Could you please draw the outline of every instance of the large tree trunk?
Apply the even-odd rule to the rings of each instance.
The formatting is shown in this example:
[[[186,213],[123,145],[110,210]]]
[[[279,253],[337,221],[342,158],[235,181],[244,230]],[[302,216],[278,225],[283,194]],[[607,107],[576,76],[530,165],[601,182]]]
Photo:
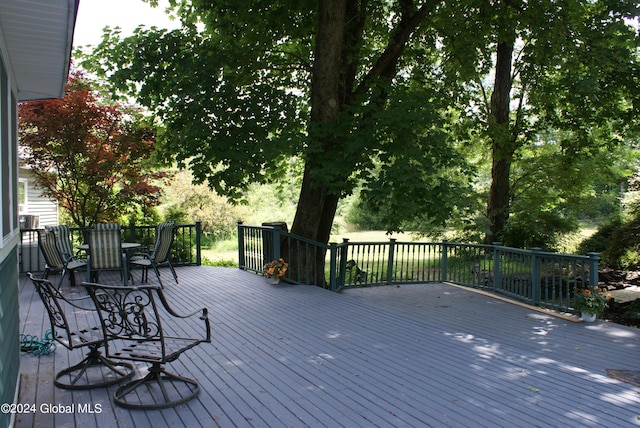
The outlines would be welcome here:
[[[334,134],[322,132],[318,135],[317,129],[326,129],[337,121],[344,98],[341,93],[340,79],[342,68],[342,51],[344,43],[344,32],[346,5],[347,0],[322,0],[320,5],[311,94],[311,119],[309,127],[310,138],[317,138],[321,140],[311,143],[320,145],[326,154],[336,143]],[[337,205],[338,196],[329,193],[327,184],[320,181],[312,172],[323,165],[317,165],[319,158],[330,161],[320,155],[318,159],[311,157],[306,162],[301,192],[293,225],[292,232],[324,243],[328,242],[331,226]]]
[[[367,15],[367,3],[359,0],[320,0],[311,92],[311,118],[308,128],[310,146],[320,149],[307,156],[302,186],[291,232],[324,244],[328,243],[341,191],[347,191],[344,182],[350,177],[351,170],[332,171],[326,164],[334,161],[334,156],[345,156],[344,150],[334,150],[344,143],[335,132],[343,106],[353,101],[356,95],[365,94],[374,84],[382,87],[392,81],[397,72],[398,60],[412,33],[439,2],[428,2],[416,10],[414,0],[402,0],[402,17],[388,44],[361,82],[356,82],[361,59],[359,43]],[[307,251],[303,254],[296,250],[298,254],[287,254],[293,264],[291,274],[303,264],[306,272],[312,265],[315,284],[324,285],[324,255]],[[367,156],[360,150],[355,150],[352,154],[354,168],[361,156]],[[378,99],[368,101],[383,105],[386,92],[379,91]]]
[[[489,232],[485,237],[485,242],[490,243],[499,239],[509,217],[510,189],[510,171],[514,150],[513,139],[509,128],[511,91],[512,83],[512,62],[513,42],[499,42],[497,48],[496,67],[493,90],[490,104],[489,131],[492,147],[492,180],[488,197],[487,208],[487,214],[489,222]]]
[[[324,0],[320,2],[318,25],[312,81],[311,100],[311,119],[309,127],[310,138],[318,138],[311,143],[322,147],[322,152],[327,153],[335,144],[339,144],[334,134],[322,131],[336,123],[344,98],[344,86],[341,87],[342,59],[344,40],[345,17],[347,0]],[[330,186],[314,173],[322,167],[319,163],[331,161],[321,154],[317,157],[310,157],[306,162],[302,186],[291,232],[322,243],[328,243],[331,228],[336,212],[339,196],[330,192]],[[290,254],[289,257],[299,265],[305,265],[308,272],[309,266],[314,266],[313,274],[315,285],[324,285],[324,258],[322,254],[315,254],[316,260],[312,261],[314,256],[310,250],[304,254]],[[292,266],[291,275],[296,274],[296,266]]]
[[[328,242],[340,195],[332,192],[331,188],[344,189],[343,185],[335,185],[347,180],[352,171],[341,171],[327,180],[319,181],[318,171],[326,170],[322,162],[332,162],[330,155],[332,148],[337,147],[342,143],[333,131],[342,107],[351,102],[356,94],[363,94],[377,83],[390,83],[397,73],[397,62],[412,33],[440,2],[436,1],[427,2],[417,9],[413,0],[403,0],[401,20],[392,35],[386,48],[360,83],[355,83],[360,63],[359,44],[367,14],[366,3],[358,0],[320,0],[320,5],[312,81],[311,102],[311,121],[308,129],[312,144],[321,146],[321,152],[315,157],[309,156],[306,163],[303,181],[292,232],[323,243]],[[386,93],[379,90],[381,99],[371,100],[383,106]],[[354,166],[357,162],[359,152],[354,154]]]

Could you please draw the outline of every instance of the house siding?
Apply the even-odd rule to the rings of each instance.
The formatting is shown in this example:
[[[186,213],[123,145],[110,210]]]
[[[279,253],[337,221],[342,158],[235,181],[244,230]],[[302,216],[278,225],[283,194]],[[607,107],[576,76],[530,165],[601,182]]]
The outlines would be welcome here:
[[[20,361],[18,279],[18,247],[20,242],[18,176],[18,125],[17,104],[19,100],[49,99],[62,96],[69,69],[73,34],[79,0],[47,0],[25,2],[9,0],[0,0],[0,199],[2,203],[0,213],[0,404],[13,403],[17,398],[20,367]],[[11,413],[0,412],[0,428],[11,426],[13,420]]]
[[[2,56],[0,56],[0,164],[2,168],[0,194],[0,198],[3,202],[1,212],[2,238],[0,242],[0,404],[14,402],[17,389],[20,357],[19,344],[18,268],[17,247],[19,236],[18,226],[17,169],[17,103],[13,87]],[[10,426],[11,414],[0,412],[0,427]]]
[[[34,178],[30,173],[28,169],[22,168],[20,170],[20,177],[27,180],[26,210],[19,214],[26,215],[36,215],[39,219],[39,224],[38,228],[42,228],[45,226],[54,225],[58,225],[58,209],[57,204],[42,194],[42,189],[38,188],[35,184]]]
[[[18,291],[17,253],[14,246],[14,251],[10,252],[8,257],[0,263],[0,403],[14,403],[17,388],[20,356],[19,339],[19,314]],[[9,426],[11,417],[9,413],[0,412],[0,427]]]

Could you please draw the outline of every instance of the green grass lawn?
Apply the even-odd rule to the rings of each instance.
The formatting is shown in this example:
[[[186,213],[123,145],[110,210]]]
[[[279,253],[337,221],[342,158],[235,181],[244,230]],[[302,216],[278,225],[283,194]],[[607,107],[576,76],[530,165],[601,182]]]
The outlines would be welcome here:
[[[387,242],[392,238],[402,242],[432,242],[434,239],[426,238],[419,238],[409,233],[396,233],[389,235],[384,231],[358,231],[356,232],[351,232],[335,234],[330,237],[330,242],[341,243],[345,238],[352,242]],[[214,264],[222,264],[237,265],[238,256],[237,239],[233,238],[228,240],[215,242],[211,247],[201,249],[203,258]],[[592,227],[584,227],[580,234],[583,238],[589,236],[597,230]]]
[[[392,238],[398,241],[409,242],[428,242],[430,239],[416,237],[409,233],[394,233],[389,235],[384,231],[358,231],[356,232],[351,232],[338,234],[330,236],[330,242],[340,243],[345,238],[350,240],[348,241],[359,242],[387,242]]]
[[[215,242],[211,247],[203,248],[202,249],[203,264],[226,265],[237,266],[238,260],[238,244],[236,238],[228,240]]]
[[[207,248],[203,247],[202,250],[203,264],[223,265],[237,265],[238,256],[237,239],[234,238],[229,240],[215,242],[212,246]],[[339,234],[331,236],[330,242],[340,243],[344,238],[348,239],[352,242],[388,242],[391,237],[404,242],[415,241],[429,241],[425,239],[417,239],[408,233],[387,235],[385,231],[359,231]]]

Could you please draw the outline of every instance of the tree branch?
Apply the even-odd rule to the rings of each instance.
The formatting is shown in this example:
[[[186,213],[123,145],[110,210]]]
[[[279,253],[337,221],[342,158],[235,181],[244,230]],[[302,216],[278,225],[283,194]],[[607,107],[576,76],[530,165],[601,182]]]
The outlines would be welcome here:
[[[396,74],[396,70],[397,62],[409,38],[413,32],[441,1],[431,0],[422,5],[415,13],[411,14],[414,8],[413,0],[401,0],[402,16],[400,22],[384,52],[380,56],[377,61],[356,89],[355,95],[361,94],[367,91],[372,86],[374,81],[380,77],[384,77],[390,81]]]

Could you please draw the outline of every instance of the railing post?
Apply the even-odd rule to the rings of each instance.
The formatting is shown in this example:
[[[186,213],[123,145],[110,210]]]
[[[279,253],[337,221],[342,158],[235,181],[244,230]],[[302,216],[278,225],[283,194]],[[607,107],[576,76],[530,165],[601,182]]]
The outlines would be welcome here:
[[[395,251],[396,238],[391,238],[389,241],[389,250],[387,266],[386,280],[387,284],[393,284],[393,270]]]
[[[278,225],[274,225],[273,228],[273,236],[272,249],[273,259],[276,260],[280,258],[280,253],[281,234],[282,228]]]
[[[340,268],[339,283],[336,287],[341,288],[345,286],[346,271],[346,267],[348,254],[348,246],[349,238],[343,238],[343,242],[340,248]]]
[[[202,263],[201,242],[202,230],[202,226],[200,221],[195,222],[196,232],[196,265],[200,267]]]
[[[448,258],[448,242],[447,240],[443,240],[441,244],[441,278],[440,282],[446,282],[448,278],[447,272],[448,272],[447,262]]]
[[[500,267],[501,259],[499,247],[501,246],[501,242],[497,241],[498,242],[493,242],[493,279],[492,288],[494,292],[498,288],[498,284],[502,285],[501,270],[501,265]]]
[[[134,221],[131,221],[129,224],[129,236],[128,240],[131,242],[137,242],[135,225]]]
[[[240,270],[246,268],[244,264],[245,260],[244,235],[242,226],[244,222],[240,221],[237,221],[237,228],[238,250],[238,266]]]
[[[531,263],[531,272],[530,279],[531,283],[532,299],[534,305],[540,304],[541,298],[541,281],[540,274],[541,260],[540,253],[542,249],[537,247],[530,248],[532,258]]]
[[[595,252],[588,252],[589,260],[589,284],[590,288],[597,286],[599,282],[599,276],[598,272],[599,266],[599,262],[600,258],[599,253]]]
[[[337,291],[337,243],[329,243],[330,258],[330,262],[329,283],[329,289],[332,291]]]

